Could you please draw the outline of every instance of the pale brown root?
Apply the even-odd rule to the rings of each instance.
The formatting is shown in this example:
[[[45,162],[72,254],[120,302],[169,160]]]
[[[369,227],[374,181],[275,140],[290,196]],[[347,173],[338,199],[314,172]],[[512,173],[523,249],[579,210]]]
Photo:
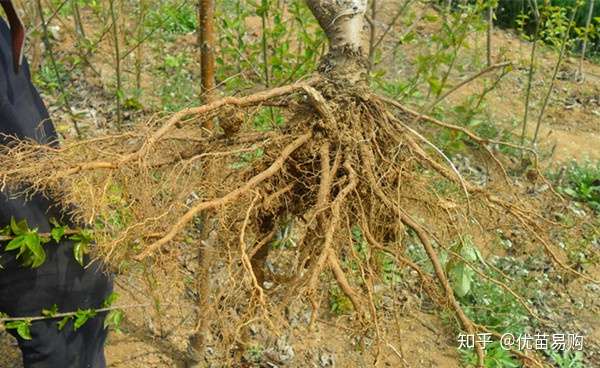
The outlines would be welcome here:
[[[426,251],[434,267],[435,272],[443,287],[450,303],[466,331],[470,334],[476,335],[476,329],[472,321],[467,317],[462,308],[454,296],[454,293],[446,276],[438,256],[423,228],[409,216],[400,211],[399,215],[404,223],[415,231]],[[475,345],[475,349],[478,356],[478,363],[480,367],[483,367],[484,357],[484,350],[481,344],[478,341]]]
[[[395,211],[402,222],[407,226],[414,230],[421,242],[429,258],[433,265],[435,273],[445,292],[448,301],[458,317],[466,331],[470,334],[475,334],[476,330],[472,321],[467,317],[462,308],[454,296],[454,292],[447,278],[437,254],[424,229],[401,209],[396,206],[392,202],[385,194],[377,183],[373,174],[373,152],[364,144],[360,145],[362,161],[364,169],[363,171],[367,179],[371,183],[371,188],[380,200],[388,206],[391,210]],[[485,355],[484,350],[480,343],[476,343],[475,348],[478,358],[479,367],[483,367],[483,364]]]
[[[356,312],[359,318],[364,318],[365,314],[362,305],[362,298],[350,285],[347,279],[343,270],[340,265],[335,251],[329,248],[327,262],[337,282],[341,289],[344,293],[350,300],[353,305]],[[372,318],[376,319],[376,315],[371,310]]]
[[[326,204],[329,200],[329,194],[331,190],[331,179],[332,175],[330,165],[330,161],[329,157],[330,151],[330,147],[329,143],[325,143],[320,147],[321,171],[321,180],[317,197],[316,210],[318,211],[324,208]]]
[[[319,149],[321,164],[321,168],[319,188],[317,195],[317,201],[315,207],[308,214],[307,223],[310,225],[316,220],[318,216],[321,216],[321,223],[325,224],[328,220],[323,216],[323,212],[330,206],[330,194],[332,183],[332,178],[338,170],[341,160],[341,154],[337,152],[332,169],[330,166],[330,143],[324,143]]]
[[[476,273],[483,278],[497,285],[505,290],[513,296],[517,301],[528,313],[532,317],[540,321],[544,320],[536,313],[531,308],[523,298],[515,292],[507,285],[503,282],[487,275],[483,272],[478,269],[472,262],[466,259],[458,253],[451,250],[452,249],[445,248],[445,250],[466,264]]]
[[[356,188],[358,181],[356,174],[349,161],[345,161],[344,168],[347,170],[349,183],[343,188],[334,200],[331,209],[331,218],[326,222],[325,235],[320,255],[314,263],[309,272],[310,276],[308,282],[308,293],[312,299],[317,287],[318,279],[326,264],[331,267],[335,277],[343,291],[351,301],[357,313],[362,317],[364,314],[358,295],[350,286],[344,276],[340,266],[337,262],[335,253],[332,249],[334,236],[337,229],[340,218],[340,211],[342,206],[345,202],[347,196]],[[317,310],[312,310],[311,321],[315,321]],[[323,180],[325,186],[328,182]],[[310,302],[315,305],[314,301]]]
[[[595,279],[576,270],[564,263],[554,251],[545,239],[542,238],[535,229],[532,229],[530,225],[520,216],[514,213],[512,209],[508,209],[511,214],[527,229],[531,232],[536,239],[541,242],[544,248],[554,262],[558,264],[562,268],[568,272],[572,273],[577,276],[583,278],[583,279],[596,284],[600,284],[600,281]]]
[[[279,198],[293,189],[294,185],[292,182],[284,187],[264,198],[262,202],[262,207],[267,208],[271,207],[271,203],[275,203]]]
[[[322,94],[314,88],[309,85],[307,85],[302,88],[307,95],[311,103],[316,109],[323,119],[326,126],[333,126],[335,121],[333,114],[326,101]]]
[[[534,168],[536,171],[538,177],[541,178],[555,196],[562,200],[564,200],[563,196],[556,191],[554,187],[541,172],[539,166],[539,156],[536,150],[532,148],[516,144],[510,142],[494,140],[480,137],[471,131],[463,127],[441,121],[425,114],[422,114],[407,107],[392,99],[383,96],[375,95],[376,98],[399,109],[404,112],[416,117],[416,120],[423,120],[448,129],[461,132],[484,148],[488,154],[500,169],[503,173],[504,178],[506,182],[510,183],[510,181],[505,167],[487,145],[491,144],[499,146],[504,146],[530,153],[534,159]]]
[[[146,141],[137,153],[129,159],[135,159],[144,155],[158,140],[175,127],[186,117],[192,115],[205,115],[222,107],[227,106],[243,107],[257,104],[263,101],[282,96],[288,95],[305,87],[318,82],[321,78],[315,77],[298,83],[270,89],[247,96],[243,97],[225,97],[205,105],[198,107],[185,109],[178,112],[174,115],[159,129],[151,136]]]
[[[363,218],[363,222],[361,228],[370,244],[375,248],[386,253],[395,258],[397,262],[405,264],[417,272],[417,273],[425,285],[425,289],[430,298],[440,304],[442,303],[441,298],[435,287],[435,282],[431,276],[426,273],[415,263],[409,259],[391,251],[382,245],[372,234],[368,225]]]
[[[248,254],[248,258],[252,259],[257,252],[263,247],[266,245],[275,237],[276,233],[276,229],[273,229],[262,239],[254,246]]]
[[[156,144],[175,128],[179,128],[195,119],[183,120],[190,116],[205,116],[227,107],[236,107],[241,108],[256,105],[277,97],[287,96],[319,81],[320,77],[313,77],[297,83],[270,89],[243,97],[224,97],[208,104],[197,107],[181,110],[170,117],[159,129],[147,136],[142,144],[132,152],[121,155],[113,161],[97,160],[77,164],[52,174],[58,178],[62,178],[80,173],[84,171],[105,170],[116,170],[129,163],[139,161],[145,164],[146,157]],[[7,169],[1,173],[2,189],[6,186],[7,179],[24,172],[28,168]],[[88,144],[94,142],[112,140],[118,137],[122,139],[137,135],[131,134],[121,134],[84,141]],[[65,148],[56,149],[36,144],[34,154],[40,151],[62,152]],[[193,141],[192,137],[186,137],[185,141]],[[168,164],[173,162],[168,161],[162,164]],[[71,147],[77,147],[77,143]]]
[[[245,232],[249,222],[251,213],[257,200],[261,197],[256,193],[246,213],[240,232],[239,239],[239,245],[242,263],[246,271],[251,277],[252,284],[258,295],[259,300],[262,305],[266,307],[266,302],[263,288],[261,286],[258,281],[253,269],[250,259],[246,251]]]
[[[273,176],[280,170],[287,159],[295,150],[307,142],[312,135],[308,133],[299,137],[283,149],[280,155],[270,167],[253,177],[241,186],[222,197],[208,201],[202,202],[196,205],[186,212],[172,227],[165,236],[151,244],[143,251],[138,255],[134,258],[139,261],[153,254],[164,245],[172,240],[196,215],[205,210],[222,206],[235,200],[265,180]]]
[[[480,137],[466,128],[441,121],[425,114],[420,113],[407,107],[392,99],[378,95],[374,95],[376,99],[378,99],[399,109],[404,112],[414,116],[421,120],[427,121],[436,125],[449,129],[462,132],[463,133],[476,142],[482,144],[492,144],[514,148],[520,150],[527,151],[535,155],[538,155],[534,150],[528,147],[515,144],[508,142],[488,139]]]
[[[190,253],[206,252],[208,239],[212,257],[218,257],[225,276],[217,290],[201,289],[211,280],[210,265],[201,265],[196,279],[201,297],[197,307],[220,309],[210,326],[220,325],[223,346],[248,344],[242,335],[250,323],[268,323],[275,335],[279,329],[270,320],[281,316],[289,297],[308,300],[312,307],[310,326],[317,318],[326,283],[334,283],[351,302],[361,327],[375,328],[377,343],[385,343],[386,326],[379,326],[374,293],[376,281],[384,281],[378,272],[380,252],[415,271],[421,281],[420,288],[439,306],[453,310],[463,329],[470,333],[483,329],[471,321],[457,301],[437,252],[444,250],[473,269],[479,276],[509,292],[532,316],[535,311],[504,282],[492,278],[445,245],[472,225],[485,229],[480,210],[503,214],[505,210],[522,224],[518,227],[534,233],[545,247],[552,261],[568,269],[544,238],[534,232],[551,221],[529,210],[528,202],[512,190],[496,192],[468,181],[420,129],[401,120],[405,114],[466,135],[483,148],[509,180],[500,160],[493,155],[491,143],[527,150],[514,144],[483,139],[464,128],[447,124],[411,110],[392,100],[372,95],[360,88],[342,94],[338,87],[324,82],[316,86],[314,79],[240,98],[227,98],[175,114],[162,126],[147,127],[143,133],[96,141],[97,145],[54,150],[23,144],[15,150],[0,153],[0,166],[6,162],[11,173],[0,173],[8,186],[32,179],[31,191],[66,187],[67,201],[81,207],[92,202],[92,210],[76,212],[76,216],[109,225],[96,231],[99,257],[110,262],[131,256],[138,261],[154,255],[153,265],[175,266]],[[269,133],[240,132],[227,138],[200,130],[190,123],[222,116],[231,112],[251,116],[232,120],[235,124],[252,121],[254,112],[274,101],[290,101],[283,116],[292,116],[288,125]],[[402,253],[407,228],[413,229],[435,271],[431,275]],[[204,215],[203,227],[209,228],[208,213],[220,226],[211,239],[202,234],[200,251],[195,243],[196,232],[181,236]],[[268,267],[266,256],[292,257],[292,276],[277,274]],[[16,158],[41,166],[57,158],[53,177],[39,178],[29,164],[11,163]],[[121,227],[110,227],[113,209],[132,209]],[[448,197],[428,188],[440,180],[450,183]],[[359,252],[352,226],[359,226],[367,246]],[[426,226],[414,219],[421,210],[432,215]],[[125,193],[114,203],[109,202],[113,186]],[[484,352],[479,343],[475,347],[480,366]],[[56,173],[72,175],[61,186]],[[197,324],[197,333],[211,332],[206,324]],[[407,213],[412,200],[418,204],[414,216]],[[461,187],[466,196],[468,209],[462,203]],[[386,103],[399,109],[394,116]],[[273,289],[262,282],[271,277]],[[452,222],[454,208],[461,217]],[[448,211],[438,217],[438,207]],[[217,299],[218,305],[204,305]],[[352,268],[345,260],[352,259]]]
[[[522,216],[515,212],[516,206],[501,200],[495,196],[486,191],[482,188],[476,187],[467,182],[459,182],[458,184],[465,186],[466,190],[471,193],[482,193],[489,202],[500,206],[508,210],[511,215],[523,224],[542,244],[554,262],[555,262],[562,268],[567,271],[594,283],[598,283],[598,281],[575,270],[564,263],[560,259],[548,243],[533,230],[530,227],[523,219]],[[407,137],[406,140],[417,155],[425,162],[436,170],[440,174],[450,181],[456,182],[455,178],[446,168],[429,157],[416,142]]]
[[[536,313],[534,311],[520,295],[515,292],[505,283],[487,275],[483,272],[479,270],[477,266],[472,262],[468,260],[458,253],[447,247],[443,247],[446,251],[456,257],[469,266],[472,270],[485,279],[499,286],[508,292],[523,306],[530,316],[538,320],[539,321],[543,321],[541,317]],[[509,277],[503,272],[496,267],[490,264],[485,265],[492,268],[497,272],[510,281],[513,281],[513,279]],[[449,215],[451,219],[450,210],[446,208],[445,210]],[[443,246],[441,242],[438,241],[439,244]]]
[[[508,142],[486,139],[478,136],[466,128],[443,122],[425,114],[422,114],[407,107],[392,99],[377,95],[376,98],[399,109],[404,112],[409,114],[415,116],[415,121],[423,120],[448,129],[462,132],[474,141],[479,144],[480,147],[483,147],[489,156],[502,171],[504,180],[508,183],[511,183],[507,172],[504,166],[487,145],[488,144],[492,144],[505,146],[530,152],[536,157],[536,164],[537,162],[537,153],[533,149]]]
[[[470,207],[469,193],[466,182],[458,170],[452,162],[441,150],[422,135],[410,127],[399,120],[395,119],[403,127],[424,142],[429,146],[435,150],[448,164],[458,179],[463,190],[469,207]],[[420,152],[419,153],[422,157],[426,155],[422,148],[412,141],[408,141],[411,143],[411,147],[415,150]]]

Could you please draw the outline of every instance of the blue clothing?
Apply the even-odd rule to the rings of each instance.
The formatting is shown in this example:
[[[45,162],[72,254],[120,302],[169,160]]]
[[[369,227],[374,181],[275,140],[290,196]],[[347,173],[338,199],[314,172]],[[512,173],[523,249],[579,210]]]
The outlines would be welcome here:
[[[38,268],[23,267],[15,257],[15,251],[4,251],[5,243],[0,243],[0,311],[12,317],[35,316],[41,315],[42,309],[50,309],[55,303],[61,312],[72,312],[78,309],[99,308],[112,290],[112,281],[98,266],[85,269],[74,260],[72,241],[64,240],[57,244],[54,240],[44,245],[47,257],[45,262]],[[14,72],[11,48],[10,30],[4,21],[0,19],[0,133],[10,137],[0,136],[0,145],[9,145],[12,137],[32,139],[42,144],[58,145],[57,136],[45,106],[37,91],[31,82],[29,69],[25,60],[18,73]],[[9,330],[17,339],[23,354],[24,368],[105,368],[103,348],[107,333],[103,326],[104,315],[100,314],[86,323],[75,332],[71,321],[62,331],[57,328],[57,320],[33,321],[30,329],[32,340],[26,340],[19,337],[14,330]],[[30,228],[38,228],[40,232],[49,232],[51,228],[49,221],[51,217],[61,219],[62,223],[70,224],[68,218],[62,214],[55,201],[39,193],[26,201],[21,198],[11,198],[7,192],[0,192],[0,229],[8,224],[12,216],[18,221],[26,219]]]

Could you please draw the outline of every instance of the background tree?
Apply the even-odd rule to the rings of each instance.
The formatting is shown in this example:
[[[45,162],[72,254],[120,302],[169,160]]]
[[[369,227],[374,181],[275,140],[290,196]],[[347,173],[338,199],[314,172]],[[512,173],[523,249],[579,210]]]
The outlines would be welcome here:
[[[584,58],[585,58],[590,31],[591,22],[594,11],[594,6],[595,0],[588,0],[588,5],[586,19],[585,24],[585,28],[583,40],[581,48],[581,54],[579,62],[578,71],[578,75],[582,78],[584,77],[583,72],[583,62]]]
[[[198,5],[198,43],[200,51],[201,83],[201,92],[204,103],[208,103],[214,100],[216,94],[215,75],[215,53],[216,39],[214,25],[215,14],[214,9],[215,5],[213,0],[199,0]]]

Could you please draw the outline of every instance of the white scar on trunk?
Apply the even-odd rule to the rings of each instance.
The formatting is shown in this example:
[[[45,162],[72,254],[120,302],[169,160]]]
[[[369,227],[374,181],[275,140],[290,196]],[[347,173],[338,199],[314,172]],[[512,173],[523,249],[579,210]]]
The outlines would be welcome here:
[[[347,47],[356,52],[366,50],[365,14],[367,9],[367,0],[307,0],[307,4],[328,36],[331,48]]]

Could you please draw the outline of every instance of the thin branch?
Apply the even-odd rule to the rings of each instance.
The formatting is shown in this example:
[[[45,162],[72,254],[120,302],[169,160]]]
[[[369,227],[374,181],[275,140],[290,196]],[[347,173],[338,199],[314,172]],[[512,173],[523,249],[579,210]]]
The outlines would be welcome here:
[[[78,312],[65,312],[63,313],[57,313],[52,315],[46,316],[38,316],[14,317],[0,318],[0,323],[10,322],[15,321],[31,321],[29,322],[37,321],[55,319],[77,316]],[[114,310],[119,310],[151,307],[153,303],[145,303],[141,304],[133,304],[117,306],[114,306],[96,309],[91,310],[97,313],[108,312]],[[167,305],[176,305],[172,303],[170,304],[164,304]]]
[[[570,34],[571,29],[574,23],[574,19],[580,4],[576,1],[576,5],[572,11],[572,12],[567,29],[563,37],[560,51],[559,56],[554,69],[549,88],[547,93],[544,98],[542,106],[537,122],[532,143],[532,145],[535,145],[538,137],[539,131],[543,117],[549,101],[550,96],[553,90],[555,81],[561,64],[563,59]]]

